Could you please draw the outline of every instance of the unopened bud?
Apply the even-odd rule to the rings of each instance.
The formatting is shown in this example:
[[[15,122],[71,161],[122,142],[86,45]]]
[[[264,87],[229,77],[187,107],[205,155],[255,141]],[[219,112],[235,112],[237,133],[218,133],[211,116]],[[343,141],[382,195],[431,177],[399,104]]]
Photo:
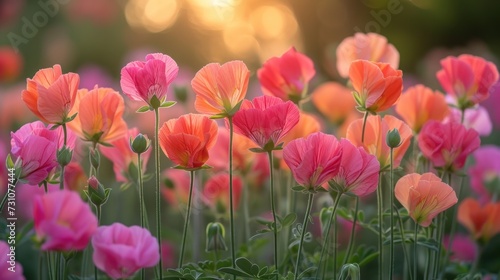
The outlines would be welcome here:
[[[224,240],[225,236],[225,229],[224,227],[221,223],[217,222],[212,222],[207,225],[206,232],[206,250],[207,252],[215,250],[227,250],[227,247]]]
[[[99,187],[99,182],[95,176],[91,176],[88,180],[87,182],[89,187],[95,189],[96,191]]]
[[[72,153],[73,153],[71,149],[65,146],[64,147],[57,151],[57,159],[58,163],[62,166],[64,166],[68,165],[71,161],[72,157]]]
[[[401,137],[398,130],[395,127],[393,130],[389,130],[386,135],[386,143],[388,147],[392,148],[396,148],[400,146],[401,144]]]
[[[99,154],[98,150],[91,149],[89,154],[90,160],[91,163],[93,167],[97,170],[99,168],[100,160],[100,152]]]
[[[87,196],[92,203],[98,207],[106,203],[109,197],[109,196],[111,189],[105,189],[101,183],[99,182],[95,176],[92,176],[87,180],[88,186],[87,190],[84,191]]]
[[[147,136],[140,133],[132,140],[132,137],[130,140],[130,146],[133,152],[138,153],[138,154],[146,152],[149,148],[151,143]]]

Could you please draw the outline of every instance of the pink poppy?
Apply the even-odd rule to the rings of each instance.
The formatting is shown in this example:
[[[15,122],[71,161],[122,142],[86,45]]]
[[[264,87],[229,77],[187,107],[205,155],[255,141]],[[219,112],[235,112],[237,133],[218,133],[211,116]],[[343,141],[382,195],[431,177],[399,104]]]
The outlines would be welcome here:
[[[491,200],[492,194],[499,191],[495,184],[500,181],[500,148],[492,145],[485,145],[476,150],[473,154],[475,164],[468,169],[468,173],[470,177],[472,190],[478,195],[481,202],[485,203]]]
[[[464,234],[454,234],[451,246],[451,252],[450,259],[451,261],[473,263],[478,256],[478,249],[476,243],[468,236]],[[449,236],[445,236],[443,242],[444,249],[449,247]]]

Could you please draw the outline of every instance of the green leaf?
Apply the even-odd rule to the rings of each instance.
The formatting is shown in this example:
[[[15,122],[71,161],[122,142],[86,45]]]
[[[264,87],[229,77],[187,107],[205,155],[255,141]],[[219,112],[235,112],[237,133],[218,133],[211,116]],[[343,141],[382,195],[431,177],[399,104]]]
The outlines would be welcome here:
[[[222,119],[226,117],[227,115],[226,113],[223,113],[219,114],[213,115],[209,118],[212,119]]]
[[[301,192],[305,190],[306,189],[302,186],[296,186],[292,187],[292,190],[294,191]]]
[[[236,276],[245,277],[252,277],[252,275],[246,273],[240,270],[229,267],[225,267],[218,270],[220,272],[225,273]]]
[[[70,117],[65,120],[66,123],[69,122],[73,121],[76,117],[78,113],[73,114],[71,117]]]
[[[250,148],[249,150],[255,153],[265,153],[266,151],[260,148]]]
[[[165,101],[159,106],[162,108],[168,108],[173,106],[178,102],[174,101]]]
[[[291,225],[296,221],[297,215],[296,213],[291,213],[284,217],[283,219],[282,224],[282,227],[286,227]]]
[[[269,268],[266,266],[264,266],[258,273],[258,275],[259,277],[264,275],[268,272]]]
[[[247,259],[243,257],[242,257],[235,260],[236,266],[246,273],[251,274],[249,275],[254,275],[252,272],[252,263]],[[257,272],[258,274],[258,271]]]
[[[300,274],[299,273],[298,279],[303,279],[306,274],[310,272],[312,272],[318,269],[316,268],[318,267],[312,266],[310,267],[309,267],[306,269]]]
[[[377,258],[379,254],[379,252],[374,252],[376,253],[373,253],[365,257],[358,263],[360,267],[365,265],[369,263]]]
[[[153,109],[148,105],[146,105],[141,107],[135,112],[140,113],[142,113],[147,112]]]

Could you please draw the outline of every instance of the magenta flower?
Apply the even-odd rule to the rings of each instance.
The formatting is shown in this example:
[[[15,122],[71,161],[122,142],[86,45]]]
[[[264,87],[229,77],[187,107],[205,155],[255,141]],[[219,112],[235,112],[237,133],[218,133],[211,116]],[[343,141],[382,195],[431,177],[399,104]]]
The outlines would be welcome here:
[[[92,238],[92,245],[94,250],[93,257],[93,261],[95,265],[113,279],[126,278],[133,276],[137,271],[143,268],[155,266],[159,261],[160,257],[158,244],[156,238],[152,236],[148,230],[137,226],[126,227],[125,225],[119,223],[115,223],[109,226],[100,226]]]
[[[315,71],[313,63],[311,59],[303,54],[296,51],[295,48],[291,48],[280,57],[272,57],[264,63],[263,67],[258,70],[257,74],[264,94],[277,97],[285,101],[290,100],[298,102],[306,95],[309,81],[314,77]]]
[[[131,99],[137,101],[144,101],[151,106],[158,106],[165,101],[168,87],[176,77],[179,69],[175,61],[167,55],[159,53],[155,53],[146,55],[146,61],[134,61],[127,64],[121,71],[121,78],[120,82],[123,92]],[[152,102],[153,96],[157,98],[154,105]]]
[[[492,194],[499,191],[496,187],[496,182],[500,181],[500,148],[492,145],[485,145],[474,152],[473,155],[475,163],[468,171],[471,179],[471,186],[473,191],[479,196],[479,200],[483,203],[489,202],[491,200]]]
[[[488,136],[491,134],[493,127],[491,120],[487,111],[485,108],[479,105],[470,108],[463,113],[465,113],[463,125],[468,129],[472,128],[477,131],[480,136]],[[444,123],[449,122],[455,122],[460,123],[461,121],[462,112],[456,108],[451,108],[449,116],[443,120]]]
[[[78,193],[71,191],[61,190],[48,193],[42,196],[36,197],[33,210],[34,222],[34,226],[37,240],[42,242],[41,250],[60,251],[82,250],[86,247],[97,227],[97,219],[91,210],[89,204],[83,202]]]
[[[453,238],[451,246],[451,252],[450,259],[451,261],[460,262],[473,263],[478,256],[478,249],[476,243],[468,235],[462,234],[456,234]],[[449,247],[449,236],[445,236],[443,242],[444,249]]]
[[[307,138],[301,138],[293,140],[283,149],[283,157],[286,163],[290,168],[295,179],[299,184],[309,189],[316,189],[326,182],[334,178],[338,174],[342,156],[342,148],[339,141],[332,135],[325,134],[321,132],[310,134]]]
[[[243,135],[250,139],[262,149],[265,151],[270,151],[277,148],[282,141],[283,137],[298,123],[300,116],[298,107],[290,101],[285,102],[276,97],[270,96],[255,97],[252,102],[245,100],[242,105],[240,110],[233,116],[234,131],[239,134]]]
[[[464,109],[483,101],[488,98],[490,89],[499,79],[499,74],[496,66],[492,63],[480,57],[465,54],[458,57],[449,56],[441,61],[442,69],[437,72],[437,78],[446,92],[456,97],[459,108]]]
[[[333,178],[334,184],[343,192],[349,192],[359,196],[367,195],[375,191],[378,185],[380,164],[375,156],[367,153],[363,147],[355,147],[348,139],[343,139],[339,142],[342,148],[342,157],[339,169],[338,175]]]
[[[17,251],[11,251],[10,248],[11,246],[4,241],[0,241],[0,279],[17,280],[24,280],[25,278],[23,275],[23,269],[20,263],[15,261]],[[12,261],[15,265],[13,267],[10,262],[11,262]],[[12,257],[14,260],[13,262]]]

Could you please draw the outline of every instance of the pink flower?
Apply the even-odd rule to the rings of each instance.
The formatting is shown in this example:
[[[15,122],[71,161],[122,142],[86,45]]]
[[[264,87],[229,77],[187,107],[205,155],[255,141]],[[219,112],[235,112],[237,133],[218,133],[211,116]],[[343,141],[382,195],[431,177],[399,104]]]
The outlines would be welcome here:
[[[112,147],[101,146],[100,149],[103,155],[110,160],[113,164],[113,170],[115,174],[117,182],[134,182],[137,177],[137,174],[129,174],[130,166],[132,164],[136,167],[132,170],[137,170],[138,161],[137,154],[132,151],[130,147],[130,138],[134,139],[139,133],[138,128],[131,128],[124,134],[119,138],[111,142]],[[146,152],[141,154],[142,167],[141,167],[144,172],[152,149],[148,149]]]
[[[277,97],[285,101],[290,100],[294,101],[296,103],[302,99],[306,95],[309,82],[315,76],[315,71],[313,63],[311,59],[303,54],[298,52],[293,47],[280,57],[273,57],[269,59],[264,63],[263,67],[258,70],[257,74],[264,94]]]
[[[487,145],[481,147],[473,153],[475,164],[468,169],[468,173],[470,176],[472,189],[479,197],[481,202],[485,203],[490,201],[493,193],[499,192],[496,183],[500,181],[500,148],[492,145]]]
[[[337,69],[341,77],[346,78],[349,76],[349,69],[351,62],[359,59],[390,64],[392,68],[397,69],[399,65],[399,53],[393,45],[388,43],[387,39],[383,36],[375,33],[370,33],[366,34],[360,33],[356,33],[354,36],[344,39],[339,45],[336,52],[337,60]]]
[[[436,121],[429,121],[422,129],[418,137],[418,145],[424,156],[430,160],[435,167],[441,167],[453,171],[461,168],[464,166],[467,156],[478,148],[480,144],[480,140],[477,132],[472,129],[467,129],[459,123],[452,122],[444,124]]]
[[[65,168],[64,184],[65,188],[78,192],[82,190],[86,185],[87,180],[87,176],[84,171],[80,163],[73,161],[72,160]]]
[[[285,161],[290,168],[295,179],[299,184],[309,189],[316,189],[324,183],[332,179],[338,174],[343,152],[339,141],[332,135],[328,135],[321,132],[310,134],[307,138],[300,138],[292,141],[283,149],[283,157]]]
[[[380,165],[376,157],[367,153],[362,147],[355,147],[348,139],[343,139],[339,142],[342,148],[342,157],[339,169],[338,175],[333,178],[333,182],[344,192],[349,192],[359,196],[367,195],[375,191],[378,185]]]
[[[489,136],[492,131],[493,125],[487,110],[483,107],[479,105],[476,105],[465,110],[465,114],[463,124],[467,129],[471,128],[477,131],[480,136]],[[444,123],[449,122],[454,122],[461,123],[462,113],[460,109],[453,107],[458,105],[456,99],[448,95],[446,99],[448,103],[455,106],[450,106],[450,112],[447,117],[443,121]]]
[[[162,193],[164,198],[171,206],[175,208],[181,206],[187,205],[189,196],[190,178],[189,173],[179,169],[167,169],[163,174],[164,178],[162,182],[163,182]],[[194,195],[197,196],[198,189],[195,182],[193,190]]]
[[[0,241],[0,279],[11,280],[24,280],[25,278],[23,275],[23,269],[20,263],[15,261],[16,256],[15,254],[19,252],[11,249],[12,248],[16,249],[14,245],[9,245],[4,241]]]
[[[65,190],[60,190],[36,197],[33,211],[34,221],[34,226],[36,234],[36,238],[43,243],[41,248],[42,250],[61,251],[82,250],[86,247],[97,227],[97,219],[91,210],[89,204],[82,201],[78,193]]]
[[[212,208],[218,213],[229,213],[227,212],[230,208],[229,193],[229,174],[225,173],[218,173],[208,179],[203,190],[203,199],[206,204]],[[242,190],[242,182],[241,178],[237,176],[233,176],[233,207],[235,211],[238,208]]]
[[[480,57],[465,54],[458,57],[449,56],[441,61],[442,69],[437,72],[436,76],[444,90],[449,94],[455,96],[458,101],[458,107],[464,109],[472,106],[487,99],[489,95],[490,87],[496,83],[499,78],[498,70],[494,64]]]
[[[255,97],[252,102],[245,100],[241,106],[241,110],[236,113],[233,118],[234,126],[234,131],[249,138],[263,150],[268,151],[275,149],[281,142],[283,138],[299,121],[299,111],[297,106],[290,101],[285,102],[276,97],[270,96]]]
[[[126,278],[133,276],[138,270],[156,265],[160,260],[159,247],[156,238],[152,236],[148,230],[137,226],[126,227],[125,225],[119,223],[115,223],[109,226],[100,226],[92,238],[92,245],[94,250],[93,257],[93,261],[95,265],[113,279]]]
[[[477,246],[474,241],[470,239],[467,235],[461,234],[456,234],[453,239],[451,246],[451,251],[450,260],[453,261],[462,262],[473,263],[478,255],[478,250]],[[449,247],[449,236],[445,236],[443,242],[444,249]]]
[[[123,92],[131,99],[137,101],[143,100],[151,106],[153,106],[152,101],[153,97],[156,97],[156,101],[158,106],[165,101],[168,87],[176,77],[178,72],[178,67],[175,61],[167,55],[159,53],[155,53],[146,55],[146,61],[134,61],[127,64],[121,71],[121,78],[120,82]]]

